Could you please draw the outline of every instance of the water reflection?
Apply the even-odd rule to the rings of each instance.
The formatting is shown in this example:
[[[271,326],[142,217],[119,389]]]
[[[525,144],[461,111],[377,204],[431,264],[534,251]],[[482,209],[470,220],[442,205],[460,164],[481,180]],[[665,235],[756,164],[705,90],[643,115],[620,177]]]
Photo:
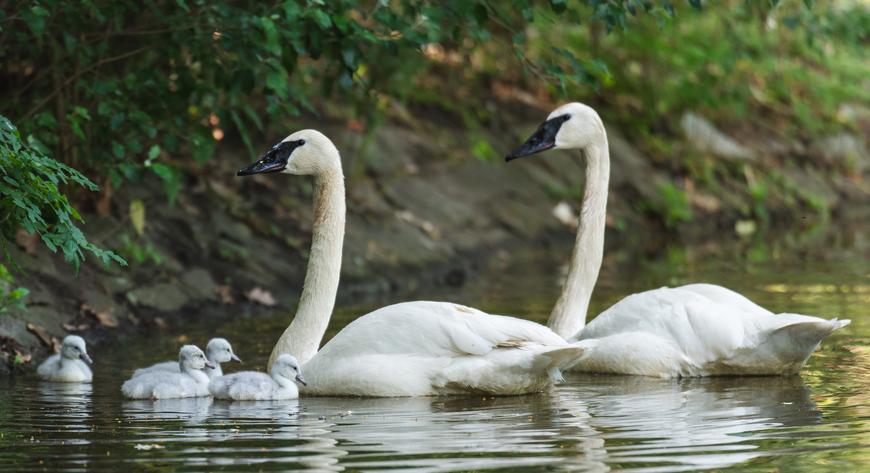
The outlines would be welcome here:
[[[37,389],[39,403],[43,406],[40,415],[33,420],[46,428],[65,433],[56,441],[69,444],[85,444],[89,443],[85,434],[90,431],[89,421],[91,416],[91,401],[93,388],[91,384],[40,382]]]
[[[188,424],[200,424],[209,417],[209,409],[214,401],[209,397],[201,397],[199,398],[165,399],[157,400],[132,400],[124,401],[122,405],[123,413],[131,419],[146,422],[154,420],[180,420]]]
[[[532,468],[551,471],[676,471],[735,467],[762,470],[799,471],[861,470],[869,460],[870,318],[866,317],[867,287],[866,258],[812,259],[812,265],[765,260],[764,265],[730,263],[714,268],[709,261],[729,261],[725,258],[701,258],[687,254],[672,266],[660,262],[637,273],[606,271],[596,288],[595,313],[629,293],[662,285],[705,280],[727,285],[772,309],[852,318],[852,325],[828,338],[798,378],[757,377],[666,380],[637,377],[573,375],[566,384],[542,394],[517,397],[474,397],[383,399],[309,398],[291,401],[229,403],[207,399],[123,401],[118,388],[135,366],[147,364],[155,350],[171,354],[176,342],[166,334],[101,346],[104,355],[92,385],[45,384],[33,378],[0,379],[0,471],[63,470],[166,470],[283,471],[309,469],[318,471],[419,469],[429,471]],[[419,294],[419,298],[458,300],[496,313],[508,313],[543,322],[559,287],[552,265],[531,259],[521,263],[523,278],[501,268],[492,275],[447,294]],[[194,319],[178,332],[204,341],[215,333],[244,334],[249,343],[239,347],[243,358],[254,367],[263,366],[276,336],[286,327],[286,317],[276,314],[273,318],[241,317],[205,324]],[[358,314],[393,301],[374,301],[367,307],[339,308],[329,329],[332,334]],[[110,356],[113,349],[126,356]]]
[[[590,416],[590,424],[608,443],[607,453],[608,461],[626,467],[645,464],[681,465],[687,468],[722,468],[768,454],[760,450],[758,441],[765,439],[778,428],[813,425],[821,421],[822,415],[810,398],[810,391],[800,377],[756,377],[665,380],[640,377],[586,376],[575,380],[570,386],[560,390],[561,397],[570,399],[586,399],[584,412]]]

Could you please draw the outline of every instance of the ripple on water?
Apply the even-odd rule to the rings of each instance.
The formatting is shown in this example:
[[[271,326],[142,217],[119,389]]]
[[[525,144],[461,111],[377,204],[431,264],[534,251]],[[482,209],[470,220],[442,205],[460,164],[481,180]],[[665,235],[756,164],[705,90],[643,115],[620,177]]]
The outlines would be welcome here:
[[[121,345],[93,347],[99,363],[93,385],[44,384],[31,377],[0,381],[0,471],[51,469],[63,471],[182,470],[236,471],[339,470],[417,470],[436,471],[492,469],[566,471],[682,471],[735,468],[764,471],[858,471],[870,462],[870,321],[866,313],[867,270],[845,282],[841,265],[827,273],[810,273],[803,267],[730,268],[710,274],[673,273],[663,280],[716,280],[727,284],[766,306],[854,319],[851,326],[826,340],[799,377],[665,380],[638,377],[570,376],[566,384],[539,395],[499,398],[481,396],[409,399],[304,398],[298,401],[229,403],[204,399],[145,401],[123,401],[119,387],[132,368],[156,361],[154,354],[178,350],[172,337],[146,337]],[[541,294],[525,292],[528,288],[504,272],[487,288],[470,289],[460,299],[487,308],[487,301],[509,301],[520,315],[541,320],[558,285],[544,277],[532,278]],[[283,316],[270,320],[241,318],[210,329],[223,334],[244,334],[257,345],[236,347],[253,368],[263,365],[275,334],[284,327]],[[660,285],[659,278],[608,280],[605,273],[595,300],[611,302],[633,290]],[[212,334],[199,326],[178,329],[192,340],[207,340]],[[332,332],[365,309],[338,311]]]

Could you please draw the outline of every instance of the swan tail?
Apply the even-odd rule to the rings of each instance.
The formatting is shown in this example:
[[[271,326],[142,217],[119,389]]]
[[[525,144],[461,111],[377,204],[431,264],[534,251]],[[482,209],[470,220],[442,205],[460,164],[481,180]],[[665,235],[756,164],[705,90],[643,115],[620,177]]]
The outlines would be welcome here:
[[[850,324],[852,320],[833,318],[828,320],[807,316],[803,316],[811,320],[805,320],[791,323],[777,328],[772,331],[773,334],[786,334],[800,338],[817,339],[818,342],[833,332]]]
[[[805,361],[823,340],[833,332],[850,324],[850,319],[841,320],[835,318],[828,320],[819,319],[796,322],[775,329],[770,332],[769,339],[779,354],[797,361]]]
[[[546,371],[549,378],[552,382],[557,383],[565,381],[561,371],[570,369],[573,366],[586,354],[588,350],[594,346],[597,341],[591,340],[587,340],[562,347],[549,350],[538,355],[538,360]]]

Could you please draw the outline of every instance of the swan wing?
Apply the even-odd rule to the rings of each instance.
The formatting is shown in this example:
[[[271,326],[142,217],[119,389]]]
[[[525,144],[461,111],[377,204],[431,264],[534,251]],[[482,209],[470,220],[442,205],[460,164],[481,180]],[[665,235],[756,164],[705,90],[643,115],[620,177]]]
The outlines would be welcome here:
[[[797,372],[821,340],[833,331],[845,325],[848,321],[829,320],[798,314],[774,314],[736,293],[720,286],[704,284],[694,284],[675,288],[662,288],[628,296],[595,318],[576,338],[582,340],[598,339],[600,344],[576,366],[581,370],[664,376],[692,376],[712,374],[776,374]]]
[[[209,384],[209,390],[214,397],[221,399],[244,400],[260,400],[271,399],[276,383],[268,374],[259,372],[249,371],[244,371],[214,378]]]
[[[559,346],[565,345],[565,341],[546,327],[532,322],[512,317],[493,315],[458,304],[440,302],[416,301],[387,306],[358,318],[335,336],[323,349],[324,354],[338,349],[344,354],[413,354],[435,356],[447,356],[484,355],[496,348],[519,347],[529,343]]]
[[[713,302],[726,307],[737,309],[749,314],[766,315],[773,315],[773,313],[750,300],[743,295],[722,286],[703,283],[697,283],[680,286],[679,289],[693,292],[708,299]]]
[[[136,369],[131,377],[136,377],[147,373],[160,372],[167,372],[180,373],[180,370],[178,361],[167,361],[163,362],[157,363],[148,367]]]
[[[131,378],[122,385],[121,390],[125,397],[132,399],[167,399],[193,397],[208,395],[207,384],[199,382],[188,374],[155,371]]]
[[[465,393],[520,394],[542,390],[552,381],[561,380],[561,371],[574,364],[585,353],[586,347],[571,345],[546,327],[535,323],[510,317],[487,314],[478,310],[454,303],[417,301],[388,306],[360,317],[342,330],[331,340],[303,367],[310,385],[304,390],[313,394],[332,395],[387,396],[412,396]]]
[[[579,335],[579,340],[604,339],[615,336],[623,336],[630,333],[635,342],[641,342],[644,337],[656,337],[660,344],[670,345],[698,364],[727,355],[737,349],[753,342],[746,325],[747,314],[739,310],[732,310],[698,293],[680,288],[662,288],[628,296],[595,318]],[[607,349],[607,343],[602,343],[601,349]],[[637,350],[645,350],[642,343]],[[658,346],[657,350],[661,351],[662,347]]]
[[[46,379],[52,376],[58,369],[60,358],[60,354],[52,355],[42,362],[37,369],[37,374],[42,378]]]

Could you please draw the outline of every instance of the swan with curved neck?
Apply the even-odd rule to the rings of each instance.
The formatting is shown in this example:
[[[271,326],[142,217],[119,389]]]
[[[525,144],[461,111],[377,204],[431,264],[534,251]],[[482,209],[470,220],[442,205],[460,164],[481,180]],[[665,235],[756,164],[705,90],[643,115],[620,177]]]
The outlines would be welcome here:
[[[304,367],[309,385],[301,390],[304,394],[365,396],[422,396],[463,393],[518,394],[539,391],[561,377],[561,371],[576,363],[596,341],[570,344],[544,326],[516,318],[492,315],[454,303],[419,301],[391,305],[362,316],[350,323],[318,351],[334,306],[339,280],[345,223],[344,181],[339,152],[326,136],[315,130],[303,130],[292,134],[271,148],[262,158],[237,172],[241,176],[279,172],[314,177],[314,220],[312,244],[303,289],[295,318],[280,337],[271,354],[269,366],[282,354],[293,354]]]
[[[598,341],[572,369],[580,371],[658,376],[665,377],[751,374],[756,375],[784,375],[797,373],[822,340],[833,331],[849,324],[848,320],[829,320],[798,314],[774,314],[735,292],[720,286],[708,284],[692,284],[675,288],[660,288],[628,296],[586,325],[586,314],[602,261],[610,161],[606,133],[600,117],[592,108],[580,103],[570,103],[556,109],[527,141],[507,157],[508,161],[554,149],[581,149],[586,159],[586,181],[575,245],[572,252],[569,272],[548,324],[556,333],[569,340],[583,342]]]

